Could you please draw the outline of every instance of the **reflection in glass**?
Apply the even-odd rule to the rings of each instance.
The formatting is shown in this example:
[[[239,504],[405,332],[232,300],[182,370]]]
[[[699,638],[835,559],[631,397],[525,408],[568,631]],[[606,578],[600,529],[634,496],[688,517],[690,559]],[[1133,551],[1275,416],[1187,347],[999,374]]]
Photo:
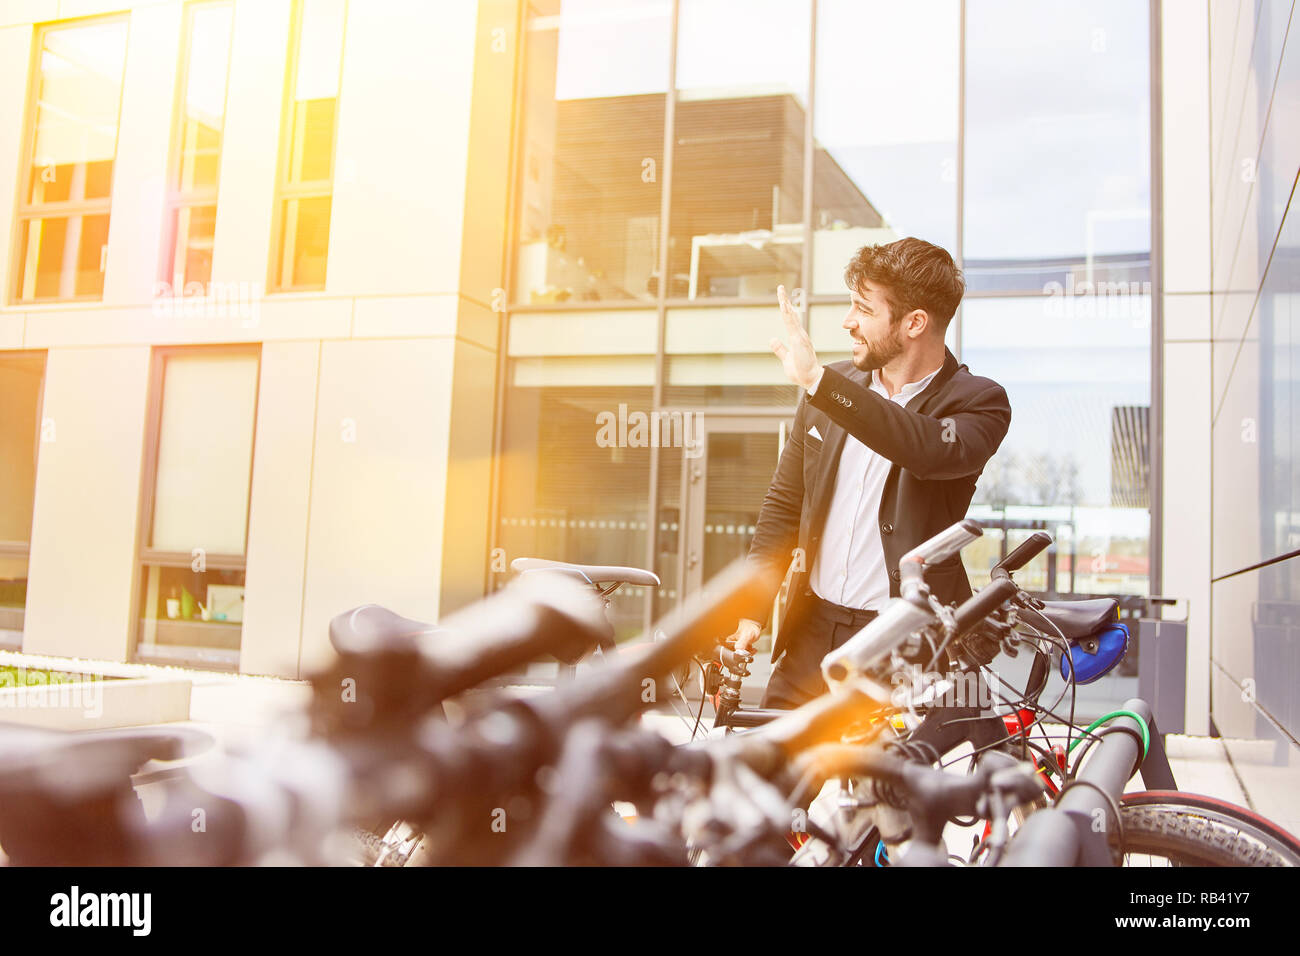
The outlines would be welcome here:
[[[547,0],[532,4],[528,21],[521,190],[514,298],[525,304],[652,298],[657,294],[657,264],[660,235],[662,162],[671,5],[665,2]]]
[[[988,570],[1001,554],[1001,539],[1014,548],[1018,538],[1005,535],[1042,527],[1056,539],[1056,566],[1043,569],[1044,588],[1061,593],[1147,594],[1149,569],[1149,371],[1150,299],[1136,294],[1127,298],[1020,297],[1005,299],[967,299],[963,306],[963,360],[974,374],[990,377],[1005,388],[1013,411],[1009,433],[979,479],[970,515],[1006,533],[982,539],[963,553],[974,584],[987,579]]]
[[[676,308],[667,311],[665,330],[666,355],[664,401],[671,406],[719,405],[796,407],[800,390],[789,383],[769,347],[770,338],[780,323],[778,307],[771,305]]]
[[[1266,269],[1275,270],[1270,258],[1291,198],[1300,148],[1300,126],[1290,119],[1300,113],[1300,31],[1291,31],[1281,63],[1257,46],[1253,54],[1246,86],[1258,89],[1253,111],[1245,104],[1247,116],[1237,133],[1241,143],[1231,155],[1238,158],[1214,167],[1216,202],[1212,215],[1216,235],[1212,246],[1215,299],[1214,338],[1239,340],[1256,305],[1255,300]],[[1257,42],[1262,44],[1270,29],[1278,30],[1276,3],[1264,3],[1259,6],[1260,30]],[[1258,148],[1257,166],[1252,158]]]
[[[495,545],[504,549],[507,559],[534,557],[583,563],[645,567],[647,548],[650,450],[636,430],[636,414],[648,415],[653,391],[648,387],[510,387],[500,467],[501,501]],[[646,604],[652,597],[645,589],[625,587],[614,593],[609,611],[619,640],[641,632]],[[601,434],[602,415],[612,416],[613,430]],[[510,575],[504,571],[495,575],[495,586],[503,585]]]
[[[737,559],[747,555],[756,527],[758,514],[779,459],[779,434],[773,429],[761,432],[738,432],[712,431],[708,434],[705,467],[707,479],[703,516],[703,549],[701,557],[701,580],[707,582]]]
[[[209,283],[211,275],[216,206],[230,52],[233,5],[227,2],[205,3],[191,8],[183,63],[184,75],[177,134],[178,140],[166,228],[166,236],[160,274],[173,290],[181,290],[191,283]]]
[[[330,179],[332,170],[332,147],[336,104],[334,99],[320,99],[305,101],[295,101],[293,105],[291,144],[288,175],[291,182],[304,182]]]
[[[32,150],[19,218],[22,223],[17,298],[22,301],[100,297],[102,291],[127,29],[126,20],[47,28],[42,34]]]
[[[280,187],[281,201],[277,211],[277,258],[273,278],[275,286],[281,289],[319,289],[325,286],[332,188],[334,142],[344,34],[345,0],[302,0],[289,112],[285,120],[288,125]]]
[[[291,101],[287,178],[290,183],[305,183],[330,179],[332,175],[333,147],[336,108],[340,79],[344,21],[344,0],[305,0],[302,7],[296,74]]]
[[[737,17],[735,5],[721,0],[687,0],[681,4],[669,251],[670,297],[765,297],[774,295],[777,284],[798,287],[803,253],[803,159],[808,87],[811,11],[808,1],[747,3],[744,17]]]
[[[1124,0],[1100,0],[1086,4],[1046,4],[1033,0],[977,1],[966,4],[966,119],[963,257],[969,290],[1042,291],[1049,283],[1150,282],[1149,52],[1147,7]]]
[[[74,297],[97,297],[102,294],[109,221],[109,215],[98,215],[32,219],[24,221],[22,243],[25,253],[20,269],[20,285],[25,299],[54,299]]]
[[[331,196],[306,199],[292,199],[284,202],[282,210],[282,232],[283,240],[280,250],[280,257],[282,284],[287,287],[304,288],[321,288],[325,284],[331,204]]]
[[[32,204],[59,199],[103,197],[109,195],[105,185],[111,178],[111,169],[115,156],[121,86],[124,65],[127,24],[123,19],[105,23],[59,27],[45,32],[40,58],[40,74],[29,195]],[[75,176],[85,176],[86,187],[78,188]],[[51,181],[55,184],[48,198],[44,193]]]
[[[168,246],[171,250],[170,259],[174,266],[172,288],[181,290],[190,282],[206,283],[210,280],[214,247],[216,212],[216,205],[184,205],[175,209],[168,226],[171,239]]]
[[[190,190],[196,186],[216,186],[224,119],[233,8],[229,2],[196,6],[191,17],[186,58],[185,90],[182,103],[179,184],[180,190]]]
[[[873,0],[822,0],[818,8],[813,203],[813,293],[843,293],[843,268],[860,247],[912,235],[956,252],[958,82],[960,7],[958,0],[929,0],[904,4]],[[915,50],[926,49],[926,69],[915,70]]]
[[[1294,831],[1300,828],[1296,800],[1300,696],[1295,693],[1300,668],[1300,514],[1300,214],[1293,193],[1300,137],[1294,118],[1300,108],[1300,40],[1290,2],[1263,0],[1249,7],[1211,4],[1211,106],[1214,241],[1211,245],[1214,315],[1212,350],[1212,623],[1210,639],[1211,716],[1256,810]]]
[[[1243,328],[1214,342],[1213,357],[1216,388],[1213,429],[1215,531],[1213,569],[1215,575],[1231,574],[1249,566],[1300,549],[1300,218],[1292,201],[1259,291],[1251,296],[1255,307],[1242,318]],[[1300,599],[1299,590],[1291,598]]]

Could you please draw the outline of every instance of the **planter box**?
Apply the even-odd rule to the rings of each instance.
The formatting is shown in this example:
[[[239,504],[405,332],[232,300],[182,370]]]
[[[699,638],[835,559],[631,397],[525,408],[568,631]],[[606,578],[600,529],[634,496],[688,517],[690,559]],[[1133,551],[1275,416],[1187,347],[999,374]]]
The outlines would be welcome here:
[[[109,729],[189,720],[191,680],[172,677],[145,677],[82,681],[24,686],[0,687],[0,722],[41,728],[71,731]]]

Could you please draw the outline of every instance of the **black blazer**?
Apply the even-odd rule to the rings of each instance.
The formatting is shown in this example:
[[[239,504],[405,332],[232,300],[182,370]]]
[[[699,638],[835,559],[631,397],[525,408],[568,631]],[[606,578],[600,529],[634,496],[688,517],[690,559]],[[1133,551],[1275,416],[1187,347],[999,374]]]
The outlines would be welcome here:
[[[803,394],[776,471],[762,504],[748,558],[779,582],[799,551],[784,620],[794,620],[802,601],[812,594],[809,579],[833,492],[840,453],[847,438],[859,440],[892,462],[881,499],[878,524],[894,597],[899,594],[897,564],[904,553],[965,517],[980,473],[1007,433],[1012,412],[1004,389],[992,380],[973,375],[945,348],[945,361],[936,376],[905,408],[870,391],[871,373],[859,371],[847,360],[829,364],[813,398]],[[932,592],[944,603],[960,602],[971,595],[971,588],[958,555],[926,573]],[[776,586],[763,599],[756,599],[747,617],[761,621],[768,619]],[[782,628],[772,656],[775,661],[784,649],[788,628]],[[809,433],[815,427],[821,439]]]

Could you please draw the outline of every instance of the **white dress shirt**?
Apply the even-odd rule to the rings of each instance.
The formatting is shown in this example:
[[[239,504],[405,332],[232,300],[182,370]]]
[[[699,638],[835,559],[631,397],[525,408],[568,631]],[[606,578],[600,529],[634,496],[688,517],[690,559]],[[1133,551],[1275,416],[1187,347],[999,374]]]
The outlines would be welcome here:
[[[890,580],[881,538],[879,512],[883,491],[892,463],[849,434],[844,443],[838,462],[834,487],[819,548],[811,570],[810,581],[813,591],[824,600],[849,608],[882,610],[890,598]],[[892,399],[880,379],[878,369],[872,372],[871,390],[885,398],[903,406],[930,384],[941,366],[917,382],[905,384]]]

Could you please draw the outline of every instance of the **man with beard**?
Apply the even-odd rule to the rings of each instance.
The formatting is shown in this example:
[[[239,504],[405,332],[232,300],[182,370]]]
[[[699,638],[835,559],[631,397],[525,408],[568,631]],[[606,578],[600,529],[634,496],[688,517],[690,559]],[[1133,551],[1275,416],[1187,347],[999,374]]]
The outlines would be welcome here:
[[[824,692],[819,661],[868,623],[899,591],[898,561],[904,553],[964,517],[981,472],[1007,433],[1012,412],[1004,389],[995,382],[974,375],[947,350],[943,337],[964,293],[964,281],[951,256],[939,246],[911,237],[860,249],[844,271],[852,304],[842,324],[852,340],[852,359],[822,366],[783,286],[777,291],[790,346],[774,338],[771,345],[790,381],[804,389],[781,459],[760,511],[748,559],[779,574],[794,562],[787,607],[772,654],[774,666],[762,706],[792,709]],[[927,570],[931,591],[944,603],[961,602],[972,592],[958,555]],[[775,594],[755,602],[732,636],[738,648],[749,649],[757,639]]]

